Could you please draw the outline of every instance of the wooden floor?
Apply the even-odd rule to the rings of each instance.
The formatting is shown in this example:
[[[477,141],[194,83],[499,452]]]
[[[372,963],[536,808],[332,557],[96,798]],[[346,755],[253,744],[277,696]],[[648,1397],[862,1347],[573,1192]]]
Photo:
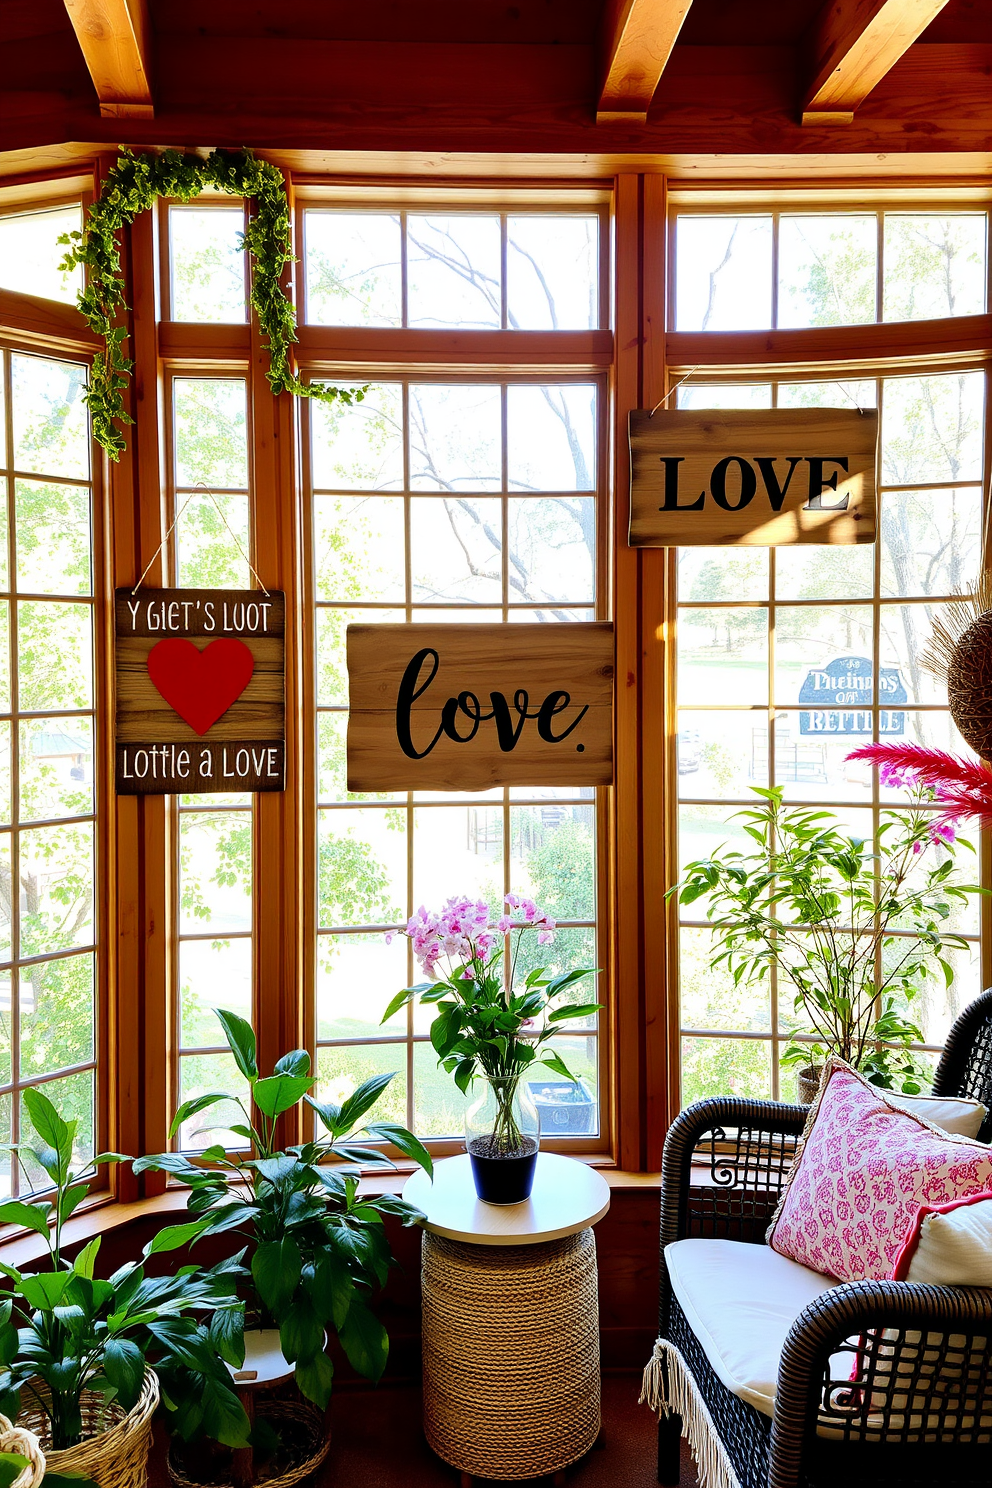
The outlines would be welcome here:
[[[422,1435],[420,1389],[414,1385],[397,1385],[373,1391],[337,1394],[332,1406],[334,1442],[325,1470],[314,1480],[322,1488],[458,1488],[459,1475],[439,1460],[429,1449]],[[603,1379],[603,1428],[600,1446],[566,1474],[566,1488],[657,1488],[655,1418],[646,1407],[638,1405],[640,1374],[610,1374]],[[694,1468],[683,1444],[682,1488],[698,1488]],[[551,1479],[537,1479],[543,1488]]]
[[[419,1384],[382,1384],[376,1389],[342,1389],[335,1392],[331,1408],[333,1446],[323,1469],[311,1480],[315,1488],[459,1488],[459,1473],[440,1461],[427,1446],[421,1428],[421,1400]],[[656,1488],[656,1419],[647,1408],[639,1405],[640,1373],[612,1373],[603,1378],[602,1409],[603,1426],[600,1445],[566,1473],[566,1488]],[[169,1481],[164,1462],[165,1438],[157,1425],[148,1488],[168,1488]],[[698,1488],[694,1466],[683,1441],[681,1488]],[[550,1488],[550,1478],[532,1480],[542,1488]]]

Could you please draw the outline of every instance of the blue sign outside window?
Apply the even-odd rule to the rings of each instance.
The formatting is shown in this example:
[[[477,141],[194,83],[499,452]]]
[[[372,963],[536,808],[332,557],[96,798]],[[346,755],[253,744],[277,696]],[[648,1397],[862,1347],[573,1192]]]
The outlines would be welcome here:
[[[869,659],[855,656],[839,657],[822,667],[810,670],[802,684],[799,695],[799,703],[817,705],[815,710],[800,713],[800,734],[808,736],[870,737],[872,733],[873,669]],[[891,706],[907,703],[908,695],[897,668],[879,668],[879,731],[881,736],[903,735],[905,729],[905,713]]]

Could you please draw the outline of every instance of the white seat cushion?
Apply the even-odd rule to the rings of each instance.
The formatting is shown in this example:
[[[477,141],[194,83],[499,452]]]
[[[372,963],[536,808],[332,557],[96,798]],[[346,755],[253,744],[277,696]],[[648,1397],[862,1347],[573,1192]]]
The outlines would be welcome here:
[[[806,1305],[838,1284],[835,1279],[810,1270],[764,1245],[717,1239],[685,1239],[666,1246],[665,1256],[673,1291],[714,1372],[728,1390],[768,1416],[773,1414],[780,1358],[790,1327]]]

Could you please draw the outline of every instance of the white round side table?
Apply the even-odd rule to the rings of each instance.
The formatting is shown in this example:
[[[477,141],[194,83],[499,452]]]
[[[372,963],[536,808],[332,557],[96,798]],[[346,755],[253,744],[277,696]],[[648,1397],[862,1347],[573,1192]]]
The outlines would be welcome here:
[[[406,1183],[402,1195],[427,1215],[422,1247],[422,1309],[424,1428],[427,1441],[437,1455],[461,1472],[463,1488],[474,1478],[513,1480],[562,1473],[594,1445],[600,1431],[600,1378],[596,1250],[592,1227],[609,1210],[610,1190],[602,1176],[587,1164],[555,1154],[539,1153],[532,1198],[512,1206],[493,1206],[477,1199],[467,1154],[436,1163],[433,1184],[420,1169]]]

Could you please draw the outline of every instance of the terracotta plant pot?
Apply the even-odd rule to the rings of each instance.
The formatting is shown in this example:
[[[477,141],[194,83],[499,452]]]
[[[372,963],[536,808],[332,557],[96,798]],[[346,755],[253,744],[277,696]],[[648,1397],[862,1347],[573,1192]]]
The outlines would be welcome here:
[[[799,1103],[810,1106],[817,1096],[824,1067],[811,1065],[800,1069],[797,1073],[797,1086]]]

